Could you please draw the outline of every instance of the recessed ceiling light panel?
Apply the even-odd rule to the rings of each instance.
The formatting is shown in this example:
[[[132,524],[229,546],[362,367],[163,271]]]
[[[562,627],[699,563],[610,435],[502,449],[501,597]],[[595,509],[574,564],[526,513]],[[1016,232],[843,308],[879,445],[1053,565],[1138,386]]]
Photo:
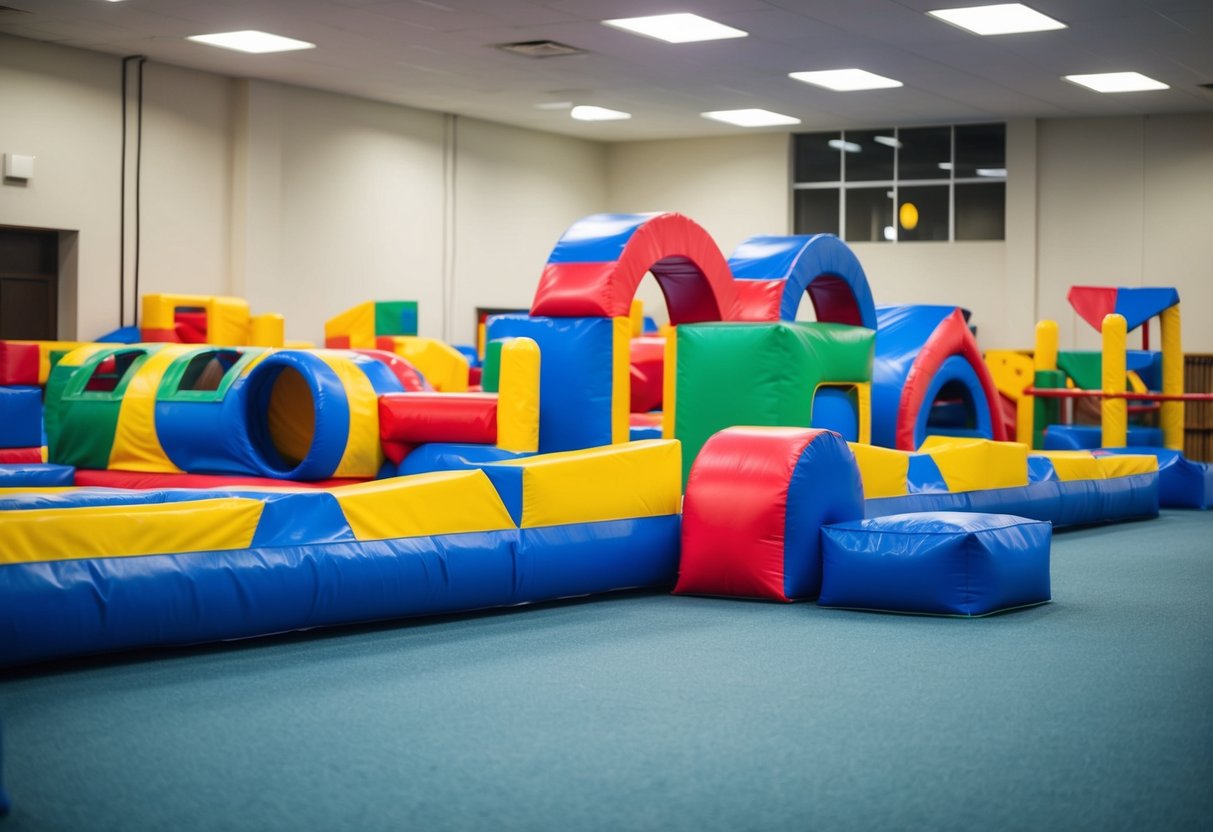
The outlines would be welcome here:
[[[752,108],[732,110],[703,112],[700,116],[713,120],[744,127],[761,127],[800,124],[800,119],[762,109]]]
[[[570,116],[576,120],[589,121],[602,121],[631,119],[632,115],[626,112],[590,105],[577,105],[570,110]]]
[[[604,24],[609,26],[670,43],[683,43],[746,37],[749,33],[691,13],[676,13],[651,16],[603,20]]]
[[[304,41],[255,30],[243,30],[238,31],[191,36],[186,39],[216,47],[257,54],[298,50],[315,48],[315,44]]]
[[[794,72],[788,76],[796,80],[838,91],[852,91],[902,87],[902,82],[857,68],[831,70]]]
[[[1054,30],[1068,28],[1065,24],[1020,3],[1012,3],[928,11],[927,14],[976,34],[985,36]]]
[[[1137,72],[1114,72],[1108,73],[1073,75],[1064,76],[1065,80],[1102,93],[1112,93],[1169,89],[1168,85]]]

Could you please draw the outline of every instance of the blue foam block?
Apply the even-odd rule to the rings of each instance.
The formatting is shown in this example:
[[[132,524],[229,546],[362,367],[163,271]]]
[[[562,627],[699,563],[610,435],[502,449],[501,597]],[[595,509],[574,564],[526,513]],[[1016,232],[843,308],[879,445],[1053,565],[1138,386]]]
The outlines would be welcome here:
[[[42,443],[42,404],[40,388],[31,386],[2,386],[0,390],[0,448],[26,448],[39,447]]]
[[[1009,515],[947,512],[896,515],[834,524],[823,528],[823,573],[820,606],[945,615],[976,616],[1050,601],[1049,557],[1052,525]]]
[[[74,485],[75,468],[71,466],[40,463],[14,463],[12,464],[0,464],[0,488],[39,487],[61,487]]]

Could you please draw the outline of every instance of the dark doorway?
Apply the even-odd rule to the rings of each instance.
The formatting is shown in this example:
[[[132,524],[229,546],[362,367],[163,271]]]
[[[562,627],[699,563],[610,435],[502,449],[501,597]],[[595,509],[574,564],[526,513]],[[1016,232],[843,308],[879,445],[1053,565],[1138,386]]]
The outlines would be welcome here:
[[[25,340],[57,340],[59,256],[59,231],[0,227],[0,339]]]

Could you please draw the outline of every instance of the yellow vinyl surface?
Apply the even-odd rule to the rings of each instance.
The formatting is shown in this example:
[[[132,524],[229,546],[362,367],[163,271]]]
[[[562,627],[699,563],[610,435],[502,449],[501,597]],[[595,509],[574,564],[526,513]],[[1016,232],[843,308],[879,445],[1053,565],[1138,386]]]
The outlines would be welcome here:
[[[333,492],[357,540],[376,540],[513,529],[515,525],[493,485],[481,470],[430,473],[370,482],[336,488]]]

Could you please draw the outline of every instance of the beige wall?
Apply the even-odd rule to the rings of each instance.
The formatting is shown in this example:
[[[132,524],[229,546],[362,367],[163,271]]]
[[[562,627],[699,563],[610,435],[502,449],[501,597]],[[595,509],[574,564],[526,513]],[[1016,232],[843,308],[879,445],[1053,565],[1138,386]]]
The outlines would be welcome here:
[[[420,301],[421,333],[471,343],[475,305],[528,306],[547,254],[565,226],[605,207],[606,149],[599,144],[267,82],[243,81],[149,62],[145,67],[141,192],[140,287],[143,292],[228,293],[248,298],[254,312],[282,312],[290,339],[321,341],[325,319],[363,300],[412,299]],[[0,109],[22,116],[0,119],[0,151],[36,155],[36,175],[28,186],[0,186],[0,224],[78,230],[74,254],[79,270],[78,292],[65,288],[62,336],[96,337],[118,326],[120,273],[121,60],[115,57],[0,36]],[[133,112],[132,106],[126,261],[128,323],[133,312]]]
[[[529,308],[546,259],[564,230],[578,219],[602,211],[606,203],[606,145],[573,140],[460,117],[456,122],[454,148],[455,227],[451,339],[462,344],[474,342],[474,307]]]
[[[1098,334],[1073,314],[1064,298],[1069,285],[1077,284],[1122,286],[1171,285],[1178,287],[1185,312],[1184,347],[1190,352],[1213,351],[1213,330],[1206,318],[1213,305],[1213,236],[1209,230],[1213,206],[1213,114],[1041,121],[1039,159],[1039,316],[1060,322],[1062,347],[1097,348]]]
[[[26,186],[0,184],[0,224],[79,231],[77,246],[79,332],[87,338],[117,326],[119,313],[119,166],[120,160],[119,61],[98,54],[0,36],[0,127],[0,152],[36,156],[34,177]],[[60,320],[60,337],[74,338],[78,324],[74,313]]]
[[[754,134],[725,138],[655,141],[612,144],[607,151],[607,199],[611,212],[629,213],[676,210],[699,223],[711,234],[726,257],[746,238],[760,234],[783,234],[789,232],[789,163],[787,135],[778,134]],[[661,322],[668,320],[662,295],[651,275],[643,281],[639,295],[645,303],[646,312]]]

